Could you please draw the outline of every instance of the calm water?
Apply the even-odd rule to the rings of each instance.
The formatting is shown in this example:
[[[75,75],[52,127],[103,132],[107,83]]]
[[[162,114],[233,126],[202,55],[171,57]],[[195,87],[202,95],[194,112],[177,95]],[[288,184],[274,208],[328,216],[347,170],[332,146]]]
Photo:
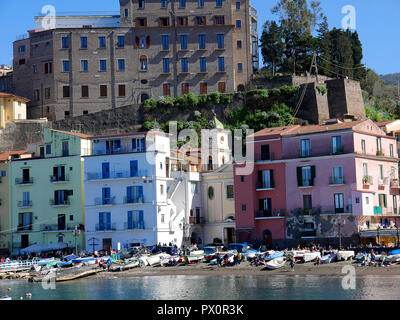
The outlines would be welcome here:
[[[220,276],[216,277],[204,276],[154,276],[150,277],[136,277],[120,279],[84,279],[73,282],[56,284],[56,290],[44,290],[40,283],[29,283],[25,281],[0,281],[0,294],[8,294],[17,300],[27,292],[32,293],[32,300],[156,300],[226,300],[305,299],[309,300],[318,299],[330,300],[343,299],[349,300],[370,299],[400,299],[400,277],[392,277],[372,276],[357,278],[357,290],[343,290],[341,284],[342,279],[337,277],[307,276]],[[12,287],[12,293],[7,292],[8,287]]]

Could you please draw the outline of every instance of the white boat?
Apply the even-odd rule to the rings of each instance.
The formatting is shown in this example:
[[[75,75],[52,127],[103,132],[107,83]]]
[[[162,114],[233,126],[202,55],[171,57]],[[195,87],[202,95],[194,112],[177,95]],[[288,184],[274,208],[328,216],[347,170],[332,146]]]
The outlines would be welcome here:
[[[286,261],[284,257],[280,257],[272,260],[266,263],[266,267],[269,269],[274,270],[283,267],[285,265]]]
[[[316,260],[317,258],[321,258],[321,256],[320,252],[316,251],[314,252],[310,252],[304,253],[303,258],[304,263],[310,262]]]
[[[11,300],[13,299],[9,296],[0,296],[0,300]]]
[[[160,253],[152,256],[148,256],[147,259],[148,265],[151,266],[157,265],[161,264],[161,260],[163,260],[170,257],[170,255],[164,253]]]
[[[122,265],[121,266],[121,271],[123,271],[131,269],[137,267],[139,267],[140,263],[138,259],[131,259],[133,260],[128,260]]]
[[[295,261],[304,261],[304,255],[310,251],[304,250],[294,250],[296,251],[292,251],[293,255],[294,262]]]
[[[355,252],[353,251],[347,251],[341,250],[343,251],[338,251],[337,256],[338,261],[349,260],[353,257],[355,257]]]

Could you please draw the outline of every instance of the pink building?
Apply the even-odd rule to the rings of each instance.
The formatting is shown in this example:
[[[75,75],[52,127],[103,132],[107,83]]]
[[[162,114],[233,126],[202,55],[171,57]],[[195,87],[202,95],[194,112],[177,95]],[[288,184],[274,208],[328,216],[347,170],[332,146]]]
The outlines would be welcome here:
[[[343,243],[374,242],[397,244],[397,231],[396,226],[400,225],[399,206],[398,157],[396,138],[388,135],[371,120],[364,120],[343,123],[335,121],[322,125],[285,127],[264,129],[248,139],[248,143],[255,143],[255,169],[249,176],[238,176],[235,169],[235,204],[238,241],[249,241],[260,240],[266,243],[277,242],[287,245],[312,239],[331,244],[336,243],[340,239]]]

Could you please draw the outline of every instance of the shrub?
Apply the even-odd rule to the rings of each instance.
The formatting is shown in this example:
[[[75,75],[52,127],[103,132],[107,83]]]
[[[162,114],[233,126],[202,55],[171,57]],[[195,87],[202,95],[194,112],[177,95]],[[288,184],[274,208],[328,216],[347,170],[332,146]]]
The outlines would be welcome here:
[[[268,98],[269,96],[269,91],[266,89],[255,89],[247,92],[247,96],[251,96],[249,97],[256,96],[261,96],[263,98]]]
[[[317,91],[321,94],[323,95],[327,94],[328,90],[326,87],[322,86],[316,86]]]
[[[286,96],[293,96],[298,92],[299,88],[297,87],[285,85],[280,88],[280,93]]]
[[[153,111],[157,109],[157,101],[154,99],[153,98],[145,100],[143,104],[146,110],[151,111]]]
[[[222,95],[218,92],[214,92],[210,93],[207,97],[207,102],[209,102],[215,105],[216,105],[220,104],[221,96]]]
[[[232,104],[234,100],[234,95],[232,94],[223,94],[225,95],[221,95],[220,99],[220,103],[226,106]]]
[[[158,106],[161,107],[170,107],[170,108],[174,107],[174,99],[172,97],[168,96],[162,96],[158,102]]]

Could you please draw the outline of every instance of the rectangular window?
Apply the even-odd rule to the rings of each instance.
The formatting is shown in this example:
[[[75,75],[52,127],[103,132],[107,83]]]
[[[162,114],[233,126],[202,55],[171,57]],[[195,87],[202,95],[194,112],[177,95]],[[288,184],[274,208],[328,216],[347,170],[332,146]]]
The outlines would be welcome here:
[[[107,85],[100,85],[100,97],[107,97]]]
[[[227,185],[227,199],[233,199],[234,197],[234,185]]]
[[[162,18],[159,18],[159,23],[160,27],[168,27],[169,25],[169,18],[165,18],[166,17]],[[178,18],[178,24],[178,26],[180,22],[181,24],[183,20],[181,22],[179,19],[181,18]]]
[[[199,49],[201,50],[205,50],[206,48],[206,36],[204,35],[199,35]]]
[[[69,141],[62,141],[62,156],[64,157],[69,156]]]
[[[390,157],[394,157],[393,144],[390,144]]]
[[[137,27],[147,27],[147,18],[137,18]]]
[[[267,160],[271,160],[270,149],[269,150],[269,145],[261,145],[261,160],[265,161]]]
[[[236,9],[239,10],[240,10],[240,2],[236,2]]]
[[[19,46],[18,48],[18,52],[21,53],[25,52],[26,50],[26,48],[23,44],[23,46]]]
[[[50,99],[51,97],[51,93],[50,88],[45,88],[45,99]]]
[[[387,198],[386,194],[380,194],[378,195],[379,199],[379,207],[386,208],[387,208]]]
[[[146,150],[145,146],[146,148],[145,138],[139,138],[135,139],[132,139],[132,151],[135,152],[145,152]]]
[[[144,9],[145,7],[145,0],[139,0],[139,9]]]
[[[163,50],[169,50],[169,36],[167,35],[162,35],[162,46]]]
[[[161,8],[167,8],[168,4],[168,0],[161,0]]]
[[[81,49],[87,49],[87,37],[81,37]]]
[[[127,203],[142,203],[144,202],[143,191],[143,186],[128,186],[127,189],[127,194],[126,199],[127,197]]]
[[[102,164],[102,177],[103,179],[107,179],[110,178],[110,164],[107,162],[103,163]]]
[[[301,157],[306,157],[310,156],[310,140],[308,139],[304,139],[302,140],[301,141]]]
[[[377,143],[377,154],[378,154],[382,153],[382,149],[381,138],[379,137],[376,139]]]
[[[125,85],[118,85],[118,96],[121,97],[125,97],[126,93],[125,91],[126,89]]]
[[[99,71],[103,72],[107,71],[107,61],[105,60],[100,60],[99,65],[99,69],[100,67]]]
[[[81,89],[81,97],[84,98],[88,98],[89,96],[89,87],[87,86],[82,86]]]
[[[238,72],[242,72],[243,70],[243,64],[242,63],[238,63]]]
[[[50,155],[51,153],[51,144],[46,144],[46,148],[45,146],[46,150],[46,155]]]
[[[206,95],[208,93],[207,84],[208,83],[202,82],[200,84],[200,94],[202,95]]]
[[[53,73],[52,72],[52,63],[45,63],[44,66],[44,73],[47,74]]]
[[[223,34],[219,34],[218,33],[217,38],[218,49],[224,49],[224,36]]]
[[[182,8],[186,8],[186,0],[179,0],[179,7]]]
[[[365,154],[366,153],[366,149],[365,140],[361,140],[361,145],[362,153]]]
[[[341,138],[340,136],[334,136],[336,137],[332,137],[332,152],[333,154],[337,154],[342,153],[343,149],[342,151]]]
[[[221,72],[225,72],[225,65],[224,61],[225,63],[224,57],[218,57],[218,71]]]
[[[198,7],[200,8],[204,8],[204,0],[198,0]]]
[[[118,70],[121,71],[125,71],[125,60],[123,59],[118,59]]]
[[[37,73],[38,71],[38,69],[37,65],[33,65],[33,73]]]
[[[107,205],[111,204],[111,189],[108,187],[104,188],[102,188],[102,203],[103,205]]]
[[[344,213],[344,196],[341,192],[340,194],[334,194],[334,201],[335,209],[335,213]]]
[[[138,177],[138,160],[134,160],[130,161],[130,176],[133,177]]]
[[[64,49],[69,48],[69,38],[67,37],[62,37],[62,48]]]
[[[188,73],[188,58],[182,58],[181,61],[181,69],[182,73]]]
[[[36,101],[40,101],[40,91],[38,90],[34,90],[34,100]]]
[[[180,36],[181,50],[187,50],[187,35],[182,35]]]
[[[298,187],[307,187],[312,186],[314,185],[315,171],[315,166],[306,166],[304,167],[297,167],[297,171]]]
[[[201,57],[200,60],[200,71],[201,73],[205,73],[207,69],[206,66],[206,59],[205,57]]]
[[[99,212],[99,222],[96,229],[98,231],[109,231],[112,229],[111,220],[111,213],[109,212]]]
[[[129,17],[129,10],[127,9],[125,9],[124,12],[125,17]]]
[[[81,71],[84,72],[88,72],[88,60],[81,60]]]
[[[383,165],[380,165],[379,163],[378,168],[378,181],[379,185],[383,185],[384,183],[383,169]]]
[[[70,96],[70,87],[68,86],[63,86],[63,98],[69,98]]]
[[[259,199],[259,211],[258,216],[263,217],[267,217],[272,215],[272,200],[271,198],[267,198],[265,199]]]
[[[397,196],[395,195],[393,195],[393,213],[396,214],[398,213]]]
[[[204,16],[197,16],[196,19],[196,24],[199,26],[205,26],[206,24],[206,17]]]
[[[258,172],[258,178],[257,189],[271,189],[275,188],[273,170],[261,170],[259,171]]]
[[[120,48],[124,48],[125,41],[125,37],[123,36],[118,36],[117,41],[117,46]]]
[[[218,25],[224,25],[225,23],[224,16],[216,16],[215,19],[215,24]]]
[[[62,64],[63,68],[63,72],[69,72],[69,61],[63,61]]]
[[[303,195],[303,204],[304,214],[312,214],[312,195]]]
[[[170,59],[168,58],[163,58],[163,73],[170,73]]]
[[[236,20],[236,28],[241,28],[241,20]]]
[[[177,20],[178,26],[187,26],[188,24],[188,17],[178,17]],[[168,20],[168,26],[169,24],[169,18]]]
[[[171,94],[171,87],[169,83],[164,83],[163,86],[163,95],[166,96],[170,96]]]
[[[331,184],[337,185],[344,184],[343,175],[343,168],[341,167],[334,167],[333,170],[333,178],[331,182]]]
[[[140,210],[136,210],[132,211],[128,211],[127,216],[127,229],[130,230],[134,230],[136,229],[143,230],[145,229],[144,222],[144,211]]]
[[[239,40],[237,42],[237,49],[241,49],[242,47],[242,42],[243,41]]]
[[[242,205],[242,210],[244,213],[247,209],[246,205]]]
[[[216,0],[216,6],[218,7],[222,7],[222,0]]]
[[[102,37],[99,37],[99,48],[106,48],[106,38],[104,36],[100,36]]]
[[[187,83],[182,83],[182,94],[188,94],[189,92],[189,84]]]

